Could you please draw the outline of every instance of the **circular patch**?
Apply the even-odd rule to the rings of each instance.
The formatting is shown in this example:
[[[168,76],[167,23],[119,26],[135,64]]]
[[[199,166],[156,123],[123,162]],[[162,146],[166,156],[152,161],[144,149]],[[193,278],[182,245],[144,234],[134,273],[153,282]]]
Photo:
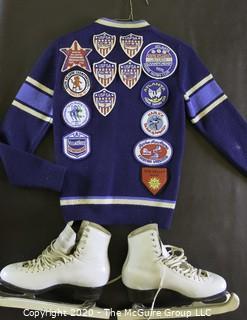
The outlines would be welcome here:
[[[140,59],[142,67],[145,73],[152,78],[157,79],[163,79],[168,77],[172,75],[175,71],[177,67],[178,61],[176,53],[168,46],[162,43],[156,42],[147,45],[142,51]]]
[[[90,116],[89,110],[87,106],[83,103],[79,101],[72,101],[66,105],[63,111],[63,118],[65,122],[69,127],[76,128],[80,128],[84,126],[88,123]]]
[[[143,101],[148,107],[153,108],[159,108],[163,106],[167,101],[169,96],[169,90],[167,85],[161,81],[157,80],[149,80],[142,88],[141,93],[141,97]]]
[[[137,160],[143,164],[150,166],[153,166],[162,165],[166,163],[171,159],[173,151],[171,145],[167,142],[163,140],[159,139],[146,139],[137,143],[137,144],[134,149],[134,154]]]
[[[166,115],[163,111],[157,109],[153,109],[148,111],[142,116],[141,122],[141,126],[144,132],[148,135],[152,137],[159,137],[163,135],[167,132],[169,125],[168,119]]]
[[[64,80],[64,87],[67,92],[70,96],[77,97],[81,97],[87,94],[90,88],[90,79],[84,72],[77,70],[69,72],[65,77]]]

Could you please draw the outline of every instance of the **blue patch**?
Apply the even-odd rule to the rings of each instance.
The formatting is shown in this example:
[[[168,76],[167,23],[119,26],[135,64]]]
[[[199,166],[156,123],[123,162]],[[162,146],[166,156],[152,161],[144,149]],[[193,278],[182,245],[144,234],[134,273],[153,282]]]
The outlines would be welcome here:
[[[88,156],[90,152],[90,140],[89,136],[83,133],[78,131],[75,131],[63,137],[63,150],[65,155],[70,158],[75,160],[79,160],[84,158]]]
[[[145,84],[142,88],[141,93],[141,97],[143,101],[148,107],[153,108],[159,108],[163,106],[167,101],[169,96],[169,90],[167,85],[161,81],[157,80],[151,80]]]
[[[133,58],[140,50],[143,44],[143,37],[139,35],[136,35],[131,33],[125,36],[120,36],[120,44],[123,50],[129,58]]]
[[[86,125],[88,122],[90,118],[90,113],[88,107],[83,103],[79,101],[72,101],[66,105],[63,111],[63,118],[65,122],[69,127],[76,128],[80,128]]]
[[[102,59],[102,60],[98,62],[93,64],[93,72],[96,79],[103,87],[107,87],[108,86],[112,83],[115,78],[117,70],[117,65],[115,62],[111,62],[106,59]]]
[[[143,50],[140,58],[141,64],[145,73],[152,78],[157,79],[163,79],[171,76],[175,71],[177,67],[178,61],[176,53],[168,46],[162,43],[155,42],[147,45]]]
[[[96,50],[102,57],[106,57],[113,49],[116,43],[116,36],[114,35],[106,34],[108,33],[104,32],[100,34],[98,34],[93,36],[93,43]]]
[[[136,63],[131,60],[128,60],[127,62],[120,64],[119,65],[119,75],[122,82],[130,89],[132,89],[136,84],[140,78],[142,69],[140,64]]]
[[[107,116],[113,109],[115,105],[116,101],[116,93],[114,92],[112,92],[106,89],[103,89],[99,91],[94,93],[93,94],[93,100],[95,105],[97,109],[103,116]]]

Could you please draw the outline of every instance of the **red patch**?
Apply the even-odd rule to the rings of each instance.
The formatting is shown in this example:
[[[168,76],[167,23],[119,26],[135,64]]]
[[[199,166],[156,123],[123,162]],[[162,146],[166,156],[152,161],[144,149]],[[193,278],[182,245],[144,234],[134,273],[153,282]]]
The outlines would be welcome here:
[[[168,179],[168,172],[167,168],[153,168],[145,167],[143,168],[142,169],[142,174],[141,172],[142,181],[146,188],[154,195],[158,194],[166,184]]]
[[[93,49],[89,48],[82,48],[79,43],[79,42],[75,40],[72,44],[70,48],[61,48],[60,50],[66,57],[62,67],[61,71],[64,72],[76,66],[78,66],[85,70],[91,73],[91,69],[90,64],[87,57]]]

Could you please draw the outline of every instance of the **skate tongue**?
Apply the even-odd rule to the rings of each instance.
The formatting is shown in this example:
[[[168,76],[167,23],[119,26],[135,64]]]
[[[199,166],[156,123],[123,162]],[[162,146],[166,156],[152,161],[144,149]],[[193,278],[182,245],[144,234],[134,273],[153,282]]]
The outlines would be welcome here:
[[[76,234],[71,227],[73,223],[73,221],[72,221],[68,223],[64,229],[60,234],[54,243],[54,246],[56,250],[60,251],[65,254],[69,254],[75,245],[76,239]]]
[[[164,258],[168,258],[170,255],[170,254],[163,243],[160,241],[162,253],[162,255]]]

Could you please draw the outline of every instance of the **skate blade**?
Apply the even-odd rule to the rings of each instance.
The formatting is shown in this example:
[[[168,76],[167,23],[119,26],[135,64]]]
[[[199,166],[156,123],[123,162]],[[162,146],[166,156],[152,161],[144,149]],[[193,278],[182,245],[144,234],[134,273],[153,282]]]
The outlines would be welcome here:
[[[202,317],[220,314],[226,313],[234,311],[239,308],[240,301],[238,296],[234,293],[226,293],[226,301],[219,303],[212,303],[194,302],[191,304],[186,306],[165,308],[156,308],[151,312],[149,308],[143,309],[126,309],[119,312],[117,319],[121,320],[123,319],[127,320],[132,319],[138,320],[143,319],[166,319],[185,318],[196,317],[201,316]]]
[[[4,297],[0,295],[0,307],[5,307],[21,309],[28,310],[35,310],[45,312],[48,316],[50,312],[52,314],[56,313],[59,316],[73,316],[86,317],[100,319],[110,319],[110,313],[108,309],[105,309],[94,306],[91,307],[86,304],[71,304],[67,303],[53,302],[38,300],[34,300],[26,298],[14,297]]]

